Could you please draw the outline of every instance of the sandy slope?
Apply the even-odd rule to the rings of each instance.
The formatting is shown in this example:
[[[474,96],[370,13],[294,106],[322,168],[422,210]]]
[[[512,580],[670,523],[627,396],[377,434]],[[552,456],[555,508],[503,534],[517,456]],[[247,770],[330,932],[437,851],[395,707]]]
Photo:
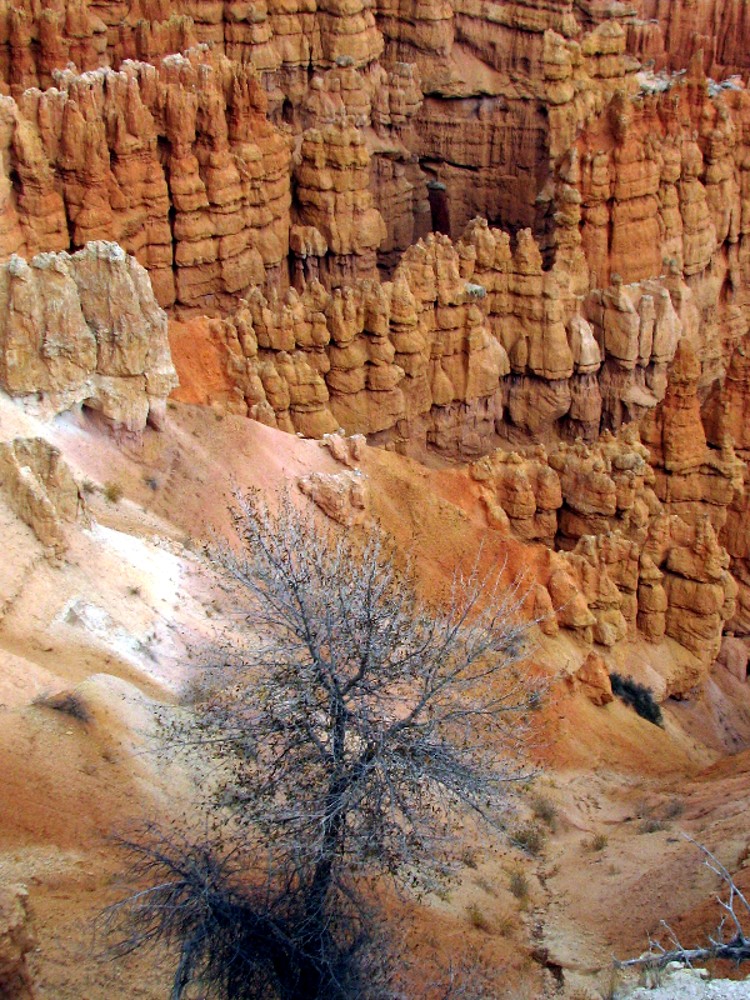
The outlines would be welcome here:
[[[4,561],[0,581],[0,749],[4,792],[0,814],[0,878],[29,885],[39,947],[31,962],[41,998],[162,997],[166,974],[154,958],[141,956],[115,965],[98,956],[90,935],[91,918],[122,891],[109,883],[121,863],[107,836],[144,817],[180,818],[190,805],[190,768],[158,755],[159,714],[179,712],[180,691],[195,679],[197,655],[222,619],[225,595],[200,552],[200,540],[228,528],[227,499],[234,485],[271,492],[305,472],[340,470],[325,448],[236,417],[217,418],[210,410],[172,403],[165,433],[147,431],[142,441],[115,441],[90,422],[67,418],[43,429],[0,399],[0,430],[3,435],[44,433],[58,446],[87,489],[91,520],[70,530],[70,549],[60,565],[50,563],[29,529],[0,501]],[[466,866],[451,893],[409,905],[409,946],[426,960],[474,948],[495,971],[497,997],[561,996],[558,967],[563,966],[567,992],[585,987],[593,997],[608,986],[610,956],[637,953],[660,916],[683,923],[693,933],[715,915],[703,905],[714,887],[694,849],[678,835],[682,829],[709,845],[734,869],[750,852],[745,816],[750,790],[745,756],[718,761],[722,746],[748,744],[748,691],[723,675],[715,677],[700,704],[667,707],[665,732],[644,722],[619,703],[599,710],[558,684],[544,716],[544,737],[536,753],[546,773],[525,807],[530,816],[533,795],[547,796],[557,813],[541,858],[530,858],[466,824]],[[428,595],[445,584],[458,560],[473,560],[481,541],[483,565],[504,565],[508,580],[545,559],[545,551],[523,548],[485,530],[474,485],[462,471],[429,471],[396,455],[368,450],[363,461],[371,511],[415,557]],[[572,639],[540,639],[533,660],[552,676],[575,669],[584,654]],[[91,716],[85,724],[33,700],[72,687]],[[654,649],[635,643],[623,654],[647,673]],[[528,898],[519,901],[509,890],[510,876],[517,868],[528,876]],[[108,502],[101,487],[115,482],[124,492],[119,503]],[[648,819],[663,819],[664,828],[640,833]],[[596,833],[607,839],[597,851],[590,846]]]

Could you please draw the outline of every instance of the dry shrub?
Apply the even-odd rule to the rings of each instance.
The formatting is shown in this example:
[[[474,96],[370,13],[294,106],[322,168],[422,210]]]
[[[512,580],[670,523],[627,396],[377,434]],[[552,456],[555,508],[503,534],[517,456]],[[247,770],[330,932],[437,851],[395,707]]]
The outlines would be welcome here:
[[[646,818],[638,825],[638,833],[643,834],[649,834],[662,831],[668,828],[667,824],[664,821],[654,817]]]
[[[491,926],[489,920],[484,912],[475,901],[467,907],[467,913],[471,926],[486,933],[490,932]]]
[[[550,831],[555,832],[557,825],[557,809],[550,799],[542,795],[537,795],[532,802],[532,810],[535,817],[546,824]]]
[[[600,831],[599,833],[593,834],[591,838],[584,842],[585,849],[593,853],[603,851],[608,845],[608,836]]]
[[[684,801],[678,798],[674,798],[665,804],[662,813],[664,820],[673,820],[679,818],[685,812],[685,805]]]
[[[85,724],[91,721],[91,714],[81,696],[74,692],[66,691],[53,694],[45,692],[40,694],[33,699],[32,704],[37,707],[42,707],[57,711]]]
[[[121,500],[124,494],[123,487],[118,483],[110,481],[105,484],[104,489],[104,495],[107,501],[116,505]]]
[[[464,866],[472,869],[476,869],[478,865],[477,852],[474,848],[467,847],[462,850],[460,857],[460,861]]]
[[[529,891],[529,882],[525,873],[521,869],[517,868],[510,873],[509,882],[509,887],[510,891],[514,897],[520,900],[524,900],[528,897]]]
[[[546,841],[546,835],[541,826],[537,823],[530,822],[517,827],[513,830],[510,838],[512,843],[530,855],[536,857],[542,852]]]

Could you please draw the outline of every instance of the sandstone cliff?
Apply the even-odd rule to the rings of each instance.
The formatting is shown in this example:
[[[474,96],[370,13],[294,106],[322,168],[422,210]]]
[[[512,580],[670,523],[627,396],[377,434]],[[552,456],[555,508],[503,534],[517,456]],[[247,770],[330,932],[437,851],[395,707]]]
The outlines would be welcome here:
[[[64,252],[39,254],[28,263],[17,255],[0,268],[0,387],[30,410],[48,416],[82,405],[98,413],[116,428],[137,433],[149,423],[160,427],[164,417],[167,396],[177,383],[168,347],[166,316],[156,303],[146,272],[115,243],[93,243],[72,256]]]
[[[578,293],[618,272],[626,282],[660,274],[663,256],[675,256],[688,275],[704,270],[723,240],[741,235],[744,93],[720,89],[711,109],[704,82],[649,76],[641,67],[640,23],[662,17],[680,68],[690,60],[692,43],[672,44],[689,30],[725,39],[743,37],[740,8],[703,0],[698,12],[663,15],[662,5],[645,0],[628,9],[589,0],[468,5],[456,0],[424,10],[396,4],[279,6],[273,2],[256,10],[230,3],[185,3],[176,11],[161,1],[58,0],[53,6],[27,1],[0,9],[0,78],[11,97],[3,106],[5,197],[0,254],[76,248],[93,238],[115,238],[150,270],[160,304],[213,310],[225,307],[260,282],[284,291],[291,273],[316,273],[327,286],[373,273],[375,259],[389,271],[405,249],[433,227],[457,237],[477,213],[504,226],[533,228],[548,269],[556,250],[578,271]]]
[[[173,378],[160,314],[135,266],[100,248],[62,257],[94,240],[115,240],[147,270],[159,305],[190,315],[211,314],[192,328],[192,349],[209,351],[219,370],[200,398],[281,429],[319,438],[342,429],[407,454],[464,460],[493,455],[473,467],[490,527],[554,549],[536,597],[550,631],[562,626],[607,649],[639,631],[655,642],[671,636],[693,653],[697,667],[669,690],[686,691],[704,675],[725,630],[750,634],[746,412],[748,389],[750,186],[750,100],[743,84],[745,13],[741,3],[638,1],[628,6],[588,0],[410,4],[397,0],[261,4],[87,0],[0,5],[0,254],[6,263],[2,377],[7,391],[52,411],[83,403],[129,431],[159,421]],[[360,483],[345,479],[305,484],[334,517],[344,493],[346,510],[362,510]],[[126,290],[104,319],[85,291],[89,276]]]

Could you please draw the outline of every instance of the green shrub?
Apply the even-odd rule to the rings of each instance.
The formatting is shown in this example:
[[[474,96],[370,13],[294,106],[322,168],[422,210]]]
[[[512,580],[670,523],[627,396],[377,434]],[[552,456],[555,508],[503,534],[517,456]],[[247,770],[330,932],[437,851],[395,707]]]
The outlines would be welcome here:
[[[609,675],[613,693],[633,708],[640,717],[658,726],[663,727],[663,716],[659,705],[654,699],[652,690],[646,686],[638,683],[630,677],[625,678],[614,672]]]

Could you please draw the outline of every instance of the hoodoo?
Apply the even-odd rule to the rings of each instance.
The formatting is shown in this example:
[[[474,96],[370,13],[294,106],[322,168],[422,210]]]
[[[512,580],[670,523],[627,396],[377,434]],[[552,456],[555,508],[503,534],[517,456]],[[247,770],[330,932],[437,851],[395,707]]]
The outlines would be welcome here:
[[[31,998],[182,997],[325,999],[628,997],[637,969],[667,965],[682,996],[750,996],[740,982],[712,994],[688,959],[721,922],[709,903],[723,885],[737,956],[714,939],[712,975],[742,977],[750,933],[747,811],[750,754],[750,6],[743,0],[51,0],[0,0],[0,608],[0,755],[6,808],[0,811],[0,996]],[[103,947],[90,947],[90,924],[105,912]],[[505,798],[508,776],[523,787]]]

